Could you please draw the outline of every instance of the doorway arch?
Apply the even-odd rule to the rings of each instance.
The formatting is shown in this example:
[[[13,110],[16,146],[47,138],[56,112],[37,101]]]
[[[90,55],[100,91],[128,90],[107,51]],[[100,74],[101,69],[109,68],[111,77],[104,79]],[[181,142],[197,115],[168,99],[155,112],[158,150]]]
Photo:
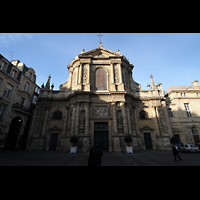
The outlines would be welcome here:
[[[15,149],[17,142],[20,131],[21,130],[22,120],[20,117],[15,117],[12,121],[10,126],[6,142],[5,149],[8,150],[15,150]]]

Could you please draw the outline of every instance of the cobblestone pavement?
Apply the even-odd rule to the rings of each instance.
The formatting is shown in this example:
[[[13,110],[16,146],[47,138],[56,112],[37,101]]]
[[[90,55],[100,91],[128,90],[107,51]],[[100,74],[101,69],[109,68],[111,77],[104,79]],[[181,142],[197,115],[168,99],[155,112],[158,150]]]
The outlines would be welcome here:
[[[177,159],[177,161],[174,161],[174,156],[172,155],[172,151],[154,151],[138,151],[131,154],[122,153],[118,152],[103,152],[102,162],[102,166],[200,166],[200,154],[193,153],[191,154],[180,153],[182,160]],[[87,153],[70,154],[66,152],[60,151],[22,151],[16,152],[8,151],[0,154],[0,166],[87,166],[88,160]]]

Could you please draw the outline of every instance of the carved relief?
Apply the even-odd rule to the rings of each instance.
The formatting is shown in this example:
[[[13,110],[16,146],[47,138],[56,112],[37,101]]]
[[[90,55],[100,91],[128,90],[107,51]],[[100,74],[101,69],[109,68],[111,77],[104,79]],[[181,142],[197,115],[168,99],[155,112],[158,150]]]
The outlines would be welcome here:
[[[84,64],[83,71],[83,83],[87,83],[88,77],[88,69]]]
[[[95,113],[94,114],[96,118],[104,118],[108,117],[108,110],[107,106],[101,106],[103,107],[97,106],[95,108]]]
[[[119,83],[121,81],[119,79],[120,75],[118,66],[114,66],[115,78],[115,83]]]
[[[162,133],[166,133],[167,135],[167,127],[165,121],[164,112],[161,106],[158,106],[159,119],[162,132]]]

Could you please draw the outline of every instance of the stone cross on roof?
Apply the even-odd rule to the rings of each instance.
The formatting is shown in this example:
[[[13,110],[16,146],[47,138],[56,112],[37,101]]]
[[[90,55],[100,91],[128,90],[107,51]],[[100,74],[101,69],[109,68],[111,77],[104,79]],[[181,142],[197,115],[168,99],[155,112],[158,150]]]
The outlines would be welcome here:
[[[100,32],[100,35],[98,35],[96,36],[100,37],[100,44],[101,42],[101,37],[103,37],[103,34],[102,36]]]

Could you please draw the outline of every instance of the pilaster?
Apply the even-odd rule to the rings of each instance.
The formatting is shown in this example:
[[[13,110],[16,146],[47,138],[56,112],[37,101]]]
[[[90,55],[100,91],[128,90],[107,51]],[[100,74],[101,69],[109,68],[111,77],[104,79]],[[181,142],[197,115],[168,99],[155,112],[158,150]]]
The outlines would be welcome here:
[[[89,135],[89,118],[90,120],[89,115],[89,104],[87,101],[85,104],[85,135]]]
[[[117,135],[118,133],[117,124],[116,111],[116,103],[114,102],[112,103],[111,104],[113,111],[113,135]]]
[[[76,114],[75,127],[75,135],[78,135],[79,131],[79,125],[80,111],[80,105],[79,101],[76,105]]]
[[[124,102],[121,102],[120,104],[122,111],[123,121],[124,129],[124,133],[125,135],[128,134],[128,125],[127,116],[126,107]]]
[[[83,66],[82,68],[82,63],[80,63],[79,69],[79,73],[78,82],[79,88],[77,89],[82,90],[82,72]]]
[[[110,87],[111,92],[112,91],[116,91],[116,87],[114,77],[114,68],[113,70],[114,67],[112,62],[110,65],[111,72],[110,77],[111,82]]]

